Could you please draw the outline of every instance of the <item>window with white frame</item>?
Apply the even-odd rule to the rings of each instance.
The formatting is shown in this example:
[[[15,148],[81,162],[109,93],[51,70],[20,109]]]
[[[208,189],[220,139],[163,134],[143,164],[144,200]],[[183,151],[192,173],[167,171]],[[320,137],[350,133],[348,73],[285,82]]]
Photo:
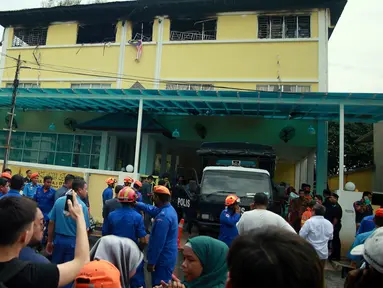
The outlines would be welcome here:
[[[214,86],[211,84],[180,84],[174,83],[176,84],[169,83],[166,85],[166,89],[169,90],[187,90],[206,91],[212,91],[214,90]]]
[[[71,84],[71,88],[74,89],[109,89],[111,88],[111,84],[109,83],[101,84],[103,83],[80,83],[76,84]]]
[[[10,160],[15,161],[54,165],[74,167],[98,169],[101,145],[101,136],[65,134],[48,133],[30,132],[13,132],[11,140]],[[0,155],[4,154],[7,132],[0,131]]]
[[[18,89],[19,88],[40,88],[40,84],[34,83],[19,83]],[[6,88],[13,88],[13,83],[7,83],[6,86]]]
[[[257,85],[256,89],[260,91],[275,92],[299,92],[297,93],[310,92],[311,90],[311,86],[309,85]]]
[[[274,16],[258,16],[258,38],[263,39],[280,39],[303,38],[311,38],[311,15],[292,15],[280,16],[276,15]]]

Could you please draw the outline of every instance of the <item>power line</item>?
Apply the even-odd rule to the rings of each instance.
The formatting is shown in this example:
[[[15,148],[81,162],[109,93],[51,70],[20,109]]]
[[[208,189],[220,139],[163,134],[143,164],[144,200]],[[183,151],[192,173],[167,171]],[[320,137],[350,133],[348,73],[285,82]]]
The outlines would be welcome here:
[[[8,66],[10,67],[6,67],[0,68],[0,70],[11,69],[11,68],[15,68],[18,66]]]
[[[150,77],[138,76],[125,74],[121,74],[97,70],[93,70],[81,68],[62,65],[58,65],[43,63],[42,62],[38,64],[27,60],[23,60],[22,62],[34,65],[40,67],[44,66],[47,67],[51,67],[58,70],[45,69],[28,67],[29,69],[42,71],[76,75],[96,77],[118,80],[133,81],[138,81],[152,84],[155,83],[159,83],[185,85],[190,85],[197,82],[191,81],[169,81],[165,80],[157,79]],[[213,84],[209,84],[214,88],[230,90],[258,92],[258,90],[254,89],[249,89],[232,87],[228,86],[218,86]],[[70,69],[91,72],[91,73],[83,73],[75,71],[60,70],[54,67],[64,68],[68,68]],[[13,57],[0,52],[0,54],[15,60],[18,60]],[[97,73],[113,75],[113,76],[102,75],[93,73]],[[121,77],[126,76],[128,77]]]
[[[95,74],[86,73],[70,71],[51,69],[38,68],[30,67],[23,66],[23,68],[38,71],[42,71],[58,73],[64,74],[77,75],[84,76],[97,77],[109,79],[118,80],[129,81],[129,82],[138,80],[142,82],[153,84],[159,82],[155,80],[149,80],[137,78],[132,78],[115,76],[111,76]],[[245,91],[250,92],[248,91],[258,92],[258,90],[252,89],[236,88],[232,87],[222,86],[211,85],[212,87],[221,89],[234,90],[241,91]],[[173,84],[190,85],[191,83],[180,82],[174,81],[160,81],[163,83],[169,84]]]

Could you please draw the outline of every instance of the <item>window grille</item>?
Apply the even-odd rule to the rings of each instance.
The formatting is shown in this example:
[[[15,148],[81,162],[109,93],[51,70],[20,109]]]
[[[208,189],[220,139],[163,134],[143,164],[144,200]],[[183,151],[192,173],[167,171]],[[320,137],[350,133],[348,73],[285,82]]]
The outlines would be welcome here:
[[[257,85],[256,89],[259,91],[274,92],[296,92],[301,93],[310,92],[311,90],[311,86],[309,85]]]
[[[311,38],[311,17],[307,15],[289,15],[287,16],[258,16],[258,38],[263,39],[269,39],[302,38]]]
[[[42,46],[46,45],[46,43],[48,27],[38,27],[34,28],[15,28],[14,31],[14,36],[12,44],[12,47],[16,47],[37,46]]]
[[[205,91],[212,91],[214,90],[214,86],[211,84],[169,84],[169,82],[166,86],[166,89],[169,90],[188,90]]]
[[[91,83],[81,83],[77,84],[71,84],[71,88],[74,89],[109,89],[111,88],[111,84],[92,83]]]

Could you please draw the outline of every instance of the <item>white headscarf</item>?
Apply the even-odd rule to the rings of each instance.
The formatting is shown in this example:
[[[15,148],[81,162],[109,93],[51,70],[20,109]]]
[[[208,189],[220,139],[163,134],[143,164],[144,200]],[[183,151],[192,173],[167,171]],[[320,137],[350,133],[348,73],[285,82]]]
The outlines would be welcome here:
[[[137,268],[143,260],[143,254],[140,250],[135,242],[127,238],[123,237],[119,237],[112,235],[108,235],[110,236],[105,236],[99,239],[91,250],[90,253],[90,257],[91,261],[96,260],[104,260],[108,261],[114,265],[120,271],[121,275],[121,281],[122,287],[129,287],[129,276],[132,271],[137,269]]]

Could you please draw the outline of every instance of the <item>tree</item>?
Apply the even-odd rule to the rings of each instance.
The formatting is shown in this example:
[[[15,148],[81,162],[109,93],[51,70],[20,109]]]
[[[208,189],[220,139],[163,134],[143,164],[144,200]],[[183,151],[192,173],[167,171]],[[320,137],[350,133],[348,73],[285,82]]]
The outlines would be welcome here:
[[[59,6],[69,6],[78,5],[82,3],[82,0],[44,0],[41,4],[42,7],[47,8]],[[95,4],[104,3],[108,1],[106,0],[91,0],[87,2],[89,3],[87,4]]]
[[[47,8],[58,6],[68,6],[77,5],[81,4],[82,0],[46,0],[41,3],[41,5],[42,7]]]
[[[355,140],[373,130],[372,124],[356,123],[345,123],[344,130],[344,159],[345,171],[354,170],[354,169],[368,167],[373,165],[373,142],[365,143],[355,143]],[[339,122],[329,122],[328,127],[328,172],[332,175],[337,174],[339,169]]]

